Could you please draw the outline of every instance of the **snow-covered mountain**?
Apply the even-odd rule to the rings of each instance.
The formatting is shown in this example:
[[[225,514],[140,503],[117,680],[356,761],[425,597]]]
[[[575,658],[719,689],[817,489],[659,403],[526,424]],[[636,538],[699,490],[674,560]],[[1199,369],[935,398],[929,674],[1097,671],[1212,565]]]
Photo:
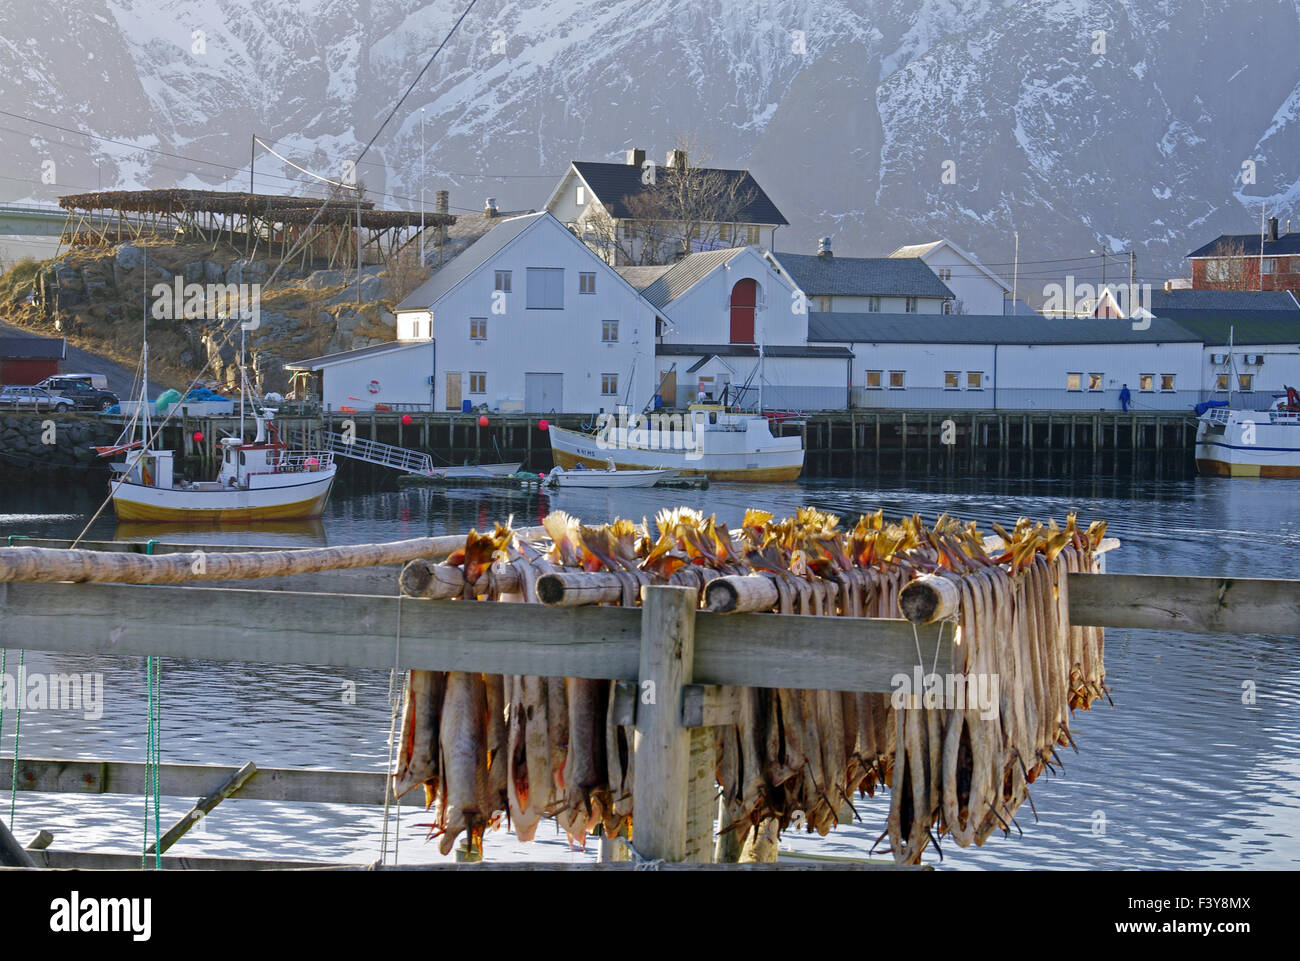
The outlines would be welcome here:
[[[1020,231],[1021,289],[1032,291],[1066,271],[1095,281],[1097,264],[1047,263],[1098,249],[1136,249],[1140,277],[1156,280],[1185,271],[1184,253],[1220,233],[1257,229],[1262,203],[1285,222],[1300,190],[1300,19],[1296,0],[480,0],[367,155],[359,176],[392,207],[413,204],[419,193],[421,107],[425,118],[427,194],[449,187],[453,208],[478,209],[490,195],[504,208],[541,205],[571,159],[618,159],[627,147],[643,147],[660,160],[679,137],[704,144],[718,165],[749,167],[792,224],[777,234],[778,249],[812,250],[818,236],[831,235],[840,253],[887,253],[898,245],[946,236],[1009,275],[1014,231]],[[294,162],[332,177],[370,139],[465,7],[459,0],[0,0],[0,110],[123,142],[110,145],[0,114],[0,197],[42,199],[96,185],[247,188],[252,133]],[[259,147],[257,188],[307,191],[305,178]],[[41,183],[46,160],[55,160],[56,184]]]

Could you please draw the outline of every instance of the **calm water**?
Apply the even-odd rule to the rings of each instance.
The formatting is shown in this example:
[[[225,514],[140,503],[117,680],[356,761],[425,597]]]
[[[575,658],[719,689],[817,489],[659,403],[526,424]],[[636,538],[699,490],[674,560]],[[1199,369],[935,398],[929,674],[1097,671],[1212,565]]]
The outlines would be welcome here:
[[[1065,772],[1033,785],[1038,822],[1026,805],[1017,817],[1025,836],[993,837],[981,850],[944,844],[945,867],[1178,868],[1296,868],[1300,863],[1300,643],[1284,638],[1110,630],[1107,639],[1107,675],[1116,705],[1077,713],[1072,724],[1082,753],[1064,752]],[[316,545],[386,540],[465,530],[511,516],[524,525],[559,507],[594,523],[619,514],[639,518],[667,505],[689,504],[735,524],[749,505],[782,513],[809,503],[847,515],[883,507],[888,515],[941,512],[1010,524],[1019,516],[1105,518],[1124,546],[1107,557],[1111,572],[1300,577],[1300,481],[1142,481],[1111,477],[1043,479],[935,478],[913,473],[770,487],[717,485],[712,490],[532,493],[416,490],[335,498],[322,524],[250,533],[162,535],[170,541]],[[390,721],[387,672],[168,660],[163,665],[163,761],[384,770]],[[382,815],[355,807],[238,801],[221,806],[172,853],[337,860],[377,857]],[[66,710],[24,713],[20,752],[26,756],[144,759],[145,691],[141,659],[27,653],[27,670],[103,672],[105,707],[99,720]],[[140,851],[144,799],[19,794],[15,833],[24,838],[42,827],[55,832],[57,847]],[[91,496],[0,490],[0,535],[68,536],[79,531],[99,504]],[[881,832],[889,803],[884,795],[857,803],[864,824],[841,829],[826,839],[786,836],[795,849],[861,856]],[[571,851],[563,838],[544,826],[535,844],[519,845],[502,833],[487,837],[488,858],[568,860],[595,856]],[[402,862],[436,860],[417,823],[427,819],[407,809],[399,828]],[[164,799],[163,820],[168,824],[189,808],[190,799]],[[12,755],[13,712],[6,712],[0,754]],[[90,536],[111,539],[115,524],[101,517]],[[1240,696],[1246,680],[1257,687],[1257,703],[1244,706]],[[14,673],[17,642],[35,639],[4,638]],[[356,683],[356,704],[343,703],[347,681]]]

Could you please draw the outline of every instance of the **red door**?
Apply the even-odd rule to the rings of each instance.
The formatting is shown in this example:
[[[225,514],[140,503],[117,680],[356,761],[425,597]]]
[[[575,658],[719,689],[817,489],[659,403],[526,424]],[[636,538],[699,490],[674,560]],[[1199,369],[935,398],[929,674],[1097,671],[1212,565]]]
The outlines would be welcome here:
[[[743,278],[735,284],[731,293],[730,338],[731,343],[754,343],[755,323],[755,309],[757,301],[757,282],[751,278]]]

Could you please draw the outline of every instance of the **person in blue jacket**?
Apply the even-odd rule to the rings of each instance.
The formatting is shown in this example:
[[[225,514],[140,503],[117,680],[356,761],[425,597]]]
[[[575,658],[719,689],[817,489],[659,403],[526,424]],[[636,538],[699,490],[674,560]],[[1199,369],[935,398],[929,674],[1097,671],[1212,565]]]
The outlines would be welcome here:
[[[1128,384],[1123,384],[1119,396],[1119,400],[1121,404],[1122,411],[1127,412],[1131,401],[1131,393],[1127,385]]]

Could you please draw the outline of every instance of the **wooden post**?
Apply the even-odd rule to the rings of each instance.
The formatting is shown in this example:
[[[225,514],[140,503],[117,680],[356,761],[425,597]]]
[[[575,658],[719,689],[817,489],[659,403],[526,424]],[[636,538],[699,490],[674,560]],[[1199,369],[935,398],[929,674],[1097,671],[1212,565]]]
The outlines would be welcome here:
[[[161,853],[168,849],[223,800],[235,793],[258,771],[253,762],[248,762],[210,793],[197,801],[193,808],[164,833],[160,839],[148,847],[146,854]]]
[[[907,450],[907,416],[905,410],[901,415],[901,436],[902,452],[905,458]]]
[[[689,728],[690,745],[689,750],[686,825],[686,847],[685,860],[692,863],[712,863],[714,859],[714,817],[716,810],[715,749],[715,736],[712,727]]]
[[[37,834],[25,847],[27,851],[42,851],[49,847],[54,838],[53,834],[46,830],[42,829]]]
[[[690,731],[680,725],[682,686],[691,681],[694,656],[694,626],[697,592],[685,587],[653,586],[643,588],[639,669],[640,688],[634,739],[634,810],[638,813],[635,828],[635,846],[641,857],[676,862],[687,858],[687,817],[691,740]]]

